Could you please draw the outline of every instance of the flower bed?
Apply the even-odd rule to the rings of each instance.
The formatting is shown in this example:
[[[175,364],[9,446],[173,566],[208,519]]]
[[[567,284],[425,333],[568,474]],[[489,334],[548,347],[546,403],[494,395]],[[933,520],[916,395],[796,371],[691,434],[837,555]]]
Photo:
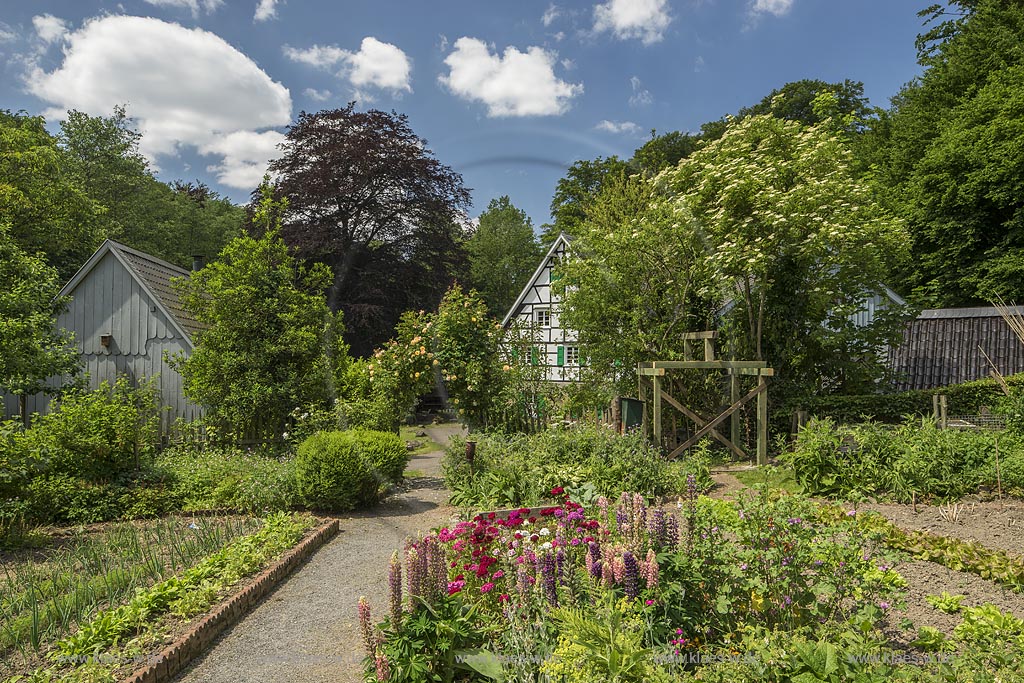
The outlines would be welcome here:
[[[856,514],[822,514],[813,502],[797,496],[756,495],[733,503],[698,497],[692,479],[689,496],[676,511],[650,507],[640,495],[625,494],[614,504],[603,498],[585,509],[554,488],[558,503],[542,510],[482,515],[408,543],[402,556],[396,553],[389,568],[391,593],[387,618],[375,626],[367,602],[360,603],[360,620],[367,649],[366,680],[642,681],[687,679],[724,680],[809,680],[887,680],[898,666],[927,681],[944,666],[961,673],[1010,668],[1022,645],[1020,638],[1006,638],[998,648],[959,636],[933,649],[958,653],[955,663],[928,656],[937,639],[924,632],[909,650],[885,633],[907,583],[891,568],[900,555],[885,546],[885,531],[860,523]],[[992,623],[1014,624],[1013,620],[991,618]]]

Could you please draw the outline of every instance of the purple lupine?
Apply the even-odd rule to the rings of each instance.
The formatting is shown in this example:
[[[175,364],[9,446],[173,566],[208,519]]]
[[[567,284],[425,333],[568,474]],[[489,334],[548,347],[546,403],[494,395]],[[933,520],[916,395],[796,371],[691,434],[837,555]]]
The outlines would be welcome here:
[[[531,592],[530,572],[525,565],[519,565],[517,569],[516,586],[520,604],[525,605]]]
[[[560,548],[555,555],[556,575],[558,584],[565,584],[565,567],[566,559],[564,550]]]
[[[679,529],[678,518],[673,514],[669,514],[666,523],[666,544],[669,549],[674,549],[678,546],[679,536]]]
[[[550,606],[558,606],[555,558],[553,554],[549,552],[544,555],[541,564],[541,572],[544,592]]]
[[[421,553],[414,544],[407,552],[406,560],[408,591],[411,601],[415,598],[424,596],[424,591],[425,571],[423,571],[423,564],[420,560]]]
[[[597,498],[596,504],[600,512],[599,519],[606,528],[609,522],[609,513],[608,515],[609,502],[607,498],[602,495]]]
[[[402,572],[401,563],[397,551],[395,551],[390,559],[388,577],[391,620],[393,628],[397,629],[401,626],[402,616]]]
[[[622,582],[626,596],[631,599],[635,599],[639,594],[639,565],[633,553],[627,550],[623,552],[622,558],[623,572]]]
[[[596,580],[600,580],[602,576],[602,563],[600,559],[600,548],[596,542],[590,542],[587,555],[588,559],[588,569],[591,576]]]
[[[666,516],[664,510],[660,508],[655,508],[651,513],[648,519],[648,532],[651,540],[660,547],[666,545],[667,528],[666,521]]]

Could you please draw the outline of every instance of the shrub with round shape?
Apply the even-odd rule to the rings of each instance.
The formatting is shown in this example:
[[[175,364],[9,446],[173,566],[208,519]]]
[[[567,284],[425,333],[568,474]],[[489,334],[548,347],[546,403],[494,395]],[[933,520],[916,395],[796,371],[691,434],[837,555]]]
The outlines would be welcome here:
[[[361,429],[351,431],[358,441],[360,449],[368,461],[379,482],[397,482],[401,480],[406,466],[409,460],[409,454],[405,444],[399,436],[393,433]]]
[[[350,432],[320,432],[306,439],[298,449],[295,461],[297,489],[301,499],[311,508],[323,510],[344,511],[376,502],[379,488],[377,479],[373,475],[370,462],[364,453],[358,435]]]

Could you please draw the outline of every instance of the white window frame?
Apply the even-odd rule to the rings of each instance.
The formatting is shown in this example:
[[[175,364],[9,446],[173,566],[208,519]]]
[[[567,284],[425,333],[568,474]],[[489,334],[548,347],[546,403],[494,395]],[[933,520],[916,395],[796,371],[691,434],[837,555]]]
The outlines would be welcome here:
[[[547,329],[551,327],[551,309],[548,307],[534,308],[534,318],[539,327]],[[546,319],[546,321],[541,321],[542,313]]]
[[[565,365],[572,365],[576,366],[580,365],[579,347],[576,345],[565,345]]]

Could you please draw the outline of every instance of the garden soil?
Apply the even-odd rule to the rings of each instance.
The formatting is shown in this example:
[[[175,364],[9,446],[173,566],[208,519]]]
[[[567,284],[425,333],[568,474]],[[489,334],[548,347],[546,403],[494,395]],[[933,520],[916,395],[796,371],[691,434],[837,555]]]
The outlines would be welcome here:
[[[449,492],[444,488],[440,464],[442,451],[414,456],[407,467],[423,475],[409,480],[406,489],[394,494],[372,510],[340,517],[340,533],[321,549],[240,622],[220,637],[213,647],[176,679],[181,683],[345,683],[361,681],[364,651],[357,618],[357,600],[365,594],[372,604],[374,621],[379,621],[387,612],[387,566],[392,552],[401,549],[406,538],[449,522],[457,510],[447,505]],[[453,425],[439,425],[425,428],[432,441],[443,444],[462,429]]]

